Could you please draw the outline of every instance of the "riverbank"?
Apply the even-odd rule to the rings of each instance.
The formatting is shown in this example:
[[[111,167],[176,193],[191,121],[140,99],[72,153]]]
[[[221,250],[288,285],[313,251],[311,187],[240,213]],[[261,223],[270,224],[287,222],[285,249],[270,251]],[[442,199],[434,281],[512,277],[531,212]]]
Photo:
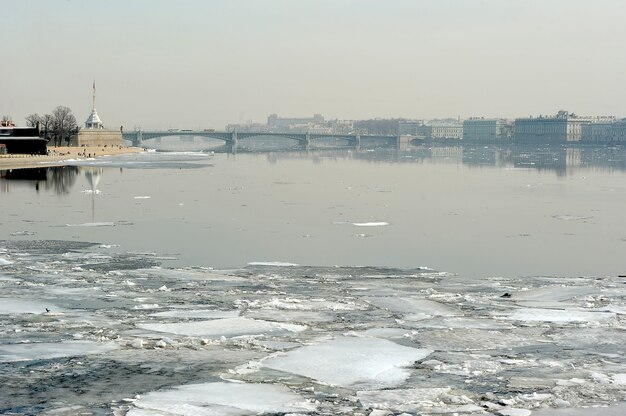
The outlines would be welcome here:
[[[76,160],[131,153],[143,152],[143,148],[131,147],[106,147],[93,146],[89,147],[49,147],[50,155],[16,155],[0,154],[0,170],[41,167],[65,165],[68,160]]]

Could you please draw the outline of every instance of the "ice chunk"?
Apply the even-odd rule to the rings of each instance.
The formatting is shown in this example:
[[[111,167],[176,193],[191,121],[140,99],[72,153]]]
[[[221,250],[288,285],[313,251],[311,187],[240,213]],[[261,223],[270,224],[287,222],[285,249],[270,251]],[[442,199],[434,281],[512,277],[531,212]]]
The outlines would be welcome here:
[[[545,287],[515,292],[512,297],[515,300],[549,301],[561,301],[570,299],[579,296],[583,296],[599,292],[598,288],[583,286],[574,287],[558,286],[550,286]]]
[[[134,196],[134,199],[149,199],[152,197],[150,196]]]
[[[152,414],[185,415],[199,415],[203,416],[216,415],[236,415],[273,414],[291,412],[311,412],[316,410],[316,406],[294,393],[286,387],[281,385],[217,382],[213,383],[194,384],[178,386],[170,390],[147,393],[134,402],[134,408],[128,412],[126,416],[135,416]]]
[[[612,380],[613,384],[622,385],[626,386],[626,374],[615,374],[612,376]]]
[[[621,403],[615,406],[604,406],[577,408],[546,409],[533,410],[532,416],[623,416],[626,412],[626,403]]]
[[[616,314],[609,312],[601,312],[587,311],[571,310],[530,308],[524,308],[513,311],[507,318],[508,319],[523,321],[548,322],[593,322],[609,320],[615,318]]]
[[[98,354],[118,349],[118,346],[114,343],[100,343],[88,341],[73,341],[71,342],[47,343],[26,343],[3,345],[0,346],[0,362],[10,362],[49,359],[85,355]]]
[[[59,312],[55,305],[51,305],[50,302],[45,302],[33,300],[6,298],[0,298],[0,314],[10,314],[39,313],[44,313],[51,310],[55,312]]]
[[[286,262],[272,261],[255,261],[253,262],[249,262],[248,265],[251,266],[265,266],[284,267],[293,267],[298,266],[298,264]]]
[[[235,318],[239,316],[239,311],[235,310],[228,311],[216,310],[202,310],[180,309],[176,309],[172,310],[166,311],[150,314],[150,316],[164,317],[175,318],[195,318],[212,319],[231,318]]]
[[[307,328],[301,325],[282,323],[277,323],[259,320],[250,319],[242,317],[236,318],[230,318],[191,322],[171,323],[148,323],[136,325],[140,328],[152,331],[173,333],[178,335],[195,336],[218,338],[222,336],[231,337],[246,335],[265,335],[269,334],[273,335],[282,334],[290,332],[298,332]]]
[[[486,319],[463,317],[450,317],[448,318],[435,318],[428,321],[419,323],[420,328],[456,329],[479,329],[492,330],[511,329],[515,326],[506,322],[498,322],[491,319]]]
[[[272,309],[313,311],[318,310],[345,311],[358,309],[354,303],[355,302],[339,302],[322,299],[309,299],[287,298],[272,298],[265,302],[259,302],[256,306],[263,309],[271,308]]]
[[[351,223],[355,226],[362,227],[371,227],[386,226],[390,224],[387,222],[365,222],[363,223]]]
[[[330,312],[306,311],[294,310],[264,309],[248,309],[245,314],[248,318],[272,321],[277,322],[288,322],[303,323],[307,324],[311,323],[330,322],[336,319],[335,314]]]
[[[567,221],[581,221],[591,219],[594,217],[590,216],[579,216],[566,214],[564,215],[553,215],[552,217],[558,220]]]
[[[392,387],[402,383],[409,376],[409,372],[405,367],[429,355],[433,351],[402,346],[387,340],[374,338],[342,337],[323,342],[319,344],[302,347],[278,356],[271,357],[263,362],[264,367],[309,377],[327,384],[366,389],[374,389]]]
[[[373,305],[396,313],[407,314],[406,319],[416,318],[415,320],[424,319],[425,317],[438,316],[458,316],[464,314],[457,309],[438,302],[425,299],[421,299],[408,297],[366,297],[365,300]]]
[[[512,408],[510,408],[500,409],[499,414],[503,416],[529,416],[533,413],[531,411],[526,409]]]
[[[97,227],[109,226],[113,226],[117,225],[113,222],[89,222],[91,223],[71,224],[66,224],[67,227]]]
[[[357,392],[357,396],[363,407],[383,409],[391,409],[397,412],[413,412],[418,413],[424,410],[424,407],[431,407],[440,402],[442,396],[447,396],[451,389],[447,387],[441,388],[419,388],[375,391],[361,391]]]
[[[0,266],[4,265],[8,265],[14,263],[10,261],[3,258],[0,258]]]

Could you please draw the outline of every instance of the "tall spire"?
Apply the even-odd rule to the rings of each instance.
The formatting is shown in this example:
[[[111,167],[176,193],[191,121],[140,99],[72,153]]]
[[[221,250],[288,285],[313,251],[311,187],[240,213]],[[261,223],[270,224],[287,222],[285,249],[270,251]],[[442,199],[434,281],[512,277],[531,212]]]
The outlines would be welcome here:
[[[95,107],[96,93],[96,87],[94,79],[92,89],[93,87],[92,110],[90,115],[85,123],[85,128],[90,129],[100,129],[104,128],[103,124],[98,115]]]

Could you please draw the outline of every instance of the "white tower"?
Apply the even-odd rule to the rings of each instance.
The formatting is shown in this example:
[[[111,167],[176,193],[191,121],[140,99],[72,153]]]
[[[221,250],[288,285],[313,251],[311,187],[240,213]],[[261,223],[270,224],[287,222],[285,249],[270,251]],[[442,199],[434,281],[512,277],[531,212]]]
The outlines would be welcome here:
[[[93,86],[93,94],[92,109],[91,113],[85,123],[85,129],[103,129],[104,127],[97,113],[95,106],[96,90],[95,81],[94,79]]]

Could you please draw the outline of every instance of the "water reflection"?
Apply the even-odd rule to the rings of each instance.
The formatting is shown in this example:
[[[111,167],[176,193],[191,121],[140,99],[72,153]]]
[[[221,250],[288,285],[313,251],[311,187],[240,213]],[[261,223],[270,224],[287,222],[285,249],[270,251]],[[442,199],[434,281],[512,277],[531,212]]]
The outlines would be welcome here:
[[[347,149],[319,150],[307,152],[296,151],[274,152],[266,154],[268,162],[277,163],[282,159],[311,159],[316,163],[325,160],[355,159],[376,163],[415,163],[454,164],[480,168],[489,167],[501,169],[524,169],[553,172],[558,176],[564,176],[582,168],[603,171],[626,171],[626,148],[621,146],[617,147],[563,147],[557,146],[547,147],[525,146],[480,146],[458,145],[456,146],[417,146],[404,150],[384,148],[363,150]]]
[[[48,191],[52,191],[57,194],[68,194],[75,183],[81,168],[75,166],[59,166],[55,167],[29,168],[22,169],[0,170],[0,180],[4,183],[0,187],[0,192],[5,193],[9,193],[13,187],[24,187],[31,188],[37,191],[43,189]]]
[[[559,176],[570,174],[581,168],[602,171],[626,171],[626,146],[606,146],[547,146],[543,147],[523,145],[512,146],[486,146],[464,145],[445,146],[429,145],[418,145],[400,150],[390,147],[372,149],[364,148],[337,148],[304,150],[291,148],[249,152],[258,154],[265,153],[268,163],[277,163],[281,160],[292,159],[312,160],[315,164],[325,160],[337,160],[348,159],[379,163],[424,163],[465,165],[470,167],[508,169],[525,169],[552,172]],[[97,193],[97,185],[103,172],[101,168],[69,166],[0,170],[0,192],[9,193],[13,187],[30,187],[38,191],[42,189],[50,190],[58,194],[67,194],[75,184],[79,173],[84,173],[93,194]],[[154,161],[156,167],[167,167],[162,158]],[[209,165],[182,163],[186,167],[204,167]],[[141,164],[142,168],[153,165]],[[181,168],[179,160],[175,166]],[[189,149],[178,148],[177,151]]]
[[[85,176],[89,184],[90,188],[92,204],[91,207],[91,213],[92,221],[95,221],[95,195],[100,192],[97,188],[101,178],[103,174],[103,168],[86,167],[88,168],[83,168]]]

